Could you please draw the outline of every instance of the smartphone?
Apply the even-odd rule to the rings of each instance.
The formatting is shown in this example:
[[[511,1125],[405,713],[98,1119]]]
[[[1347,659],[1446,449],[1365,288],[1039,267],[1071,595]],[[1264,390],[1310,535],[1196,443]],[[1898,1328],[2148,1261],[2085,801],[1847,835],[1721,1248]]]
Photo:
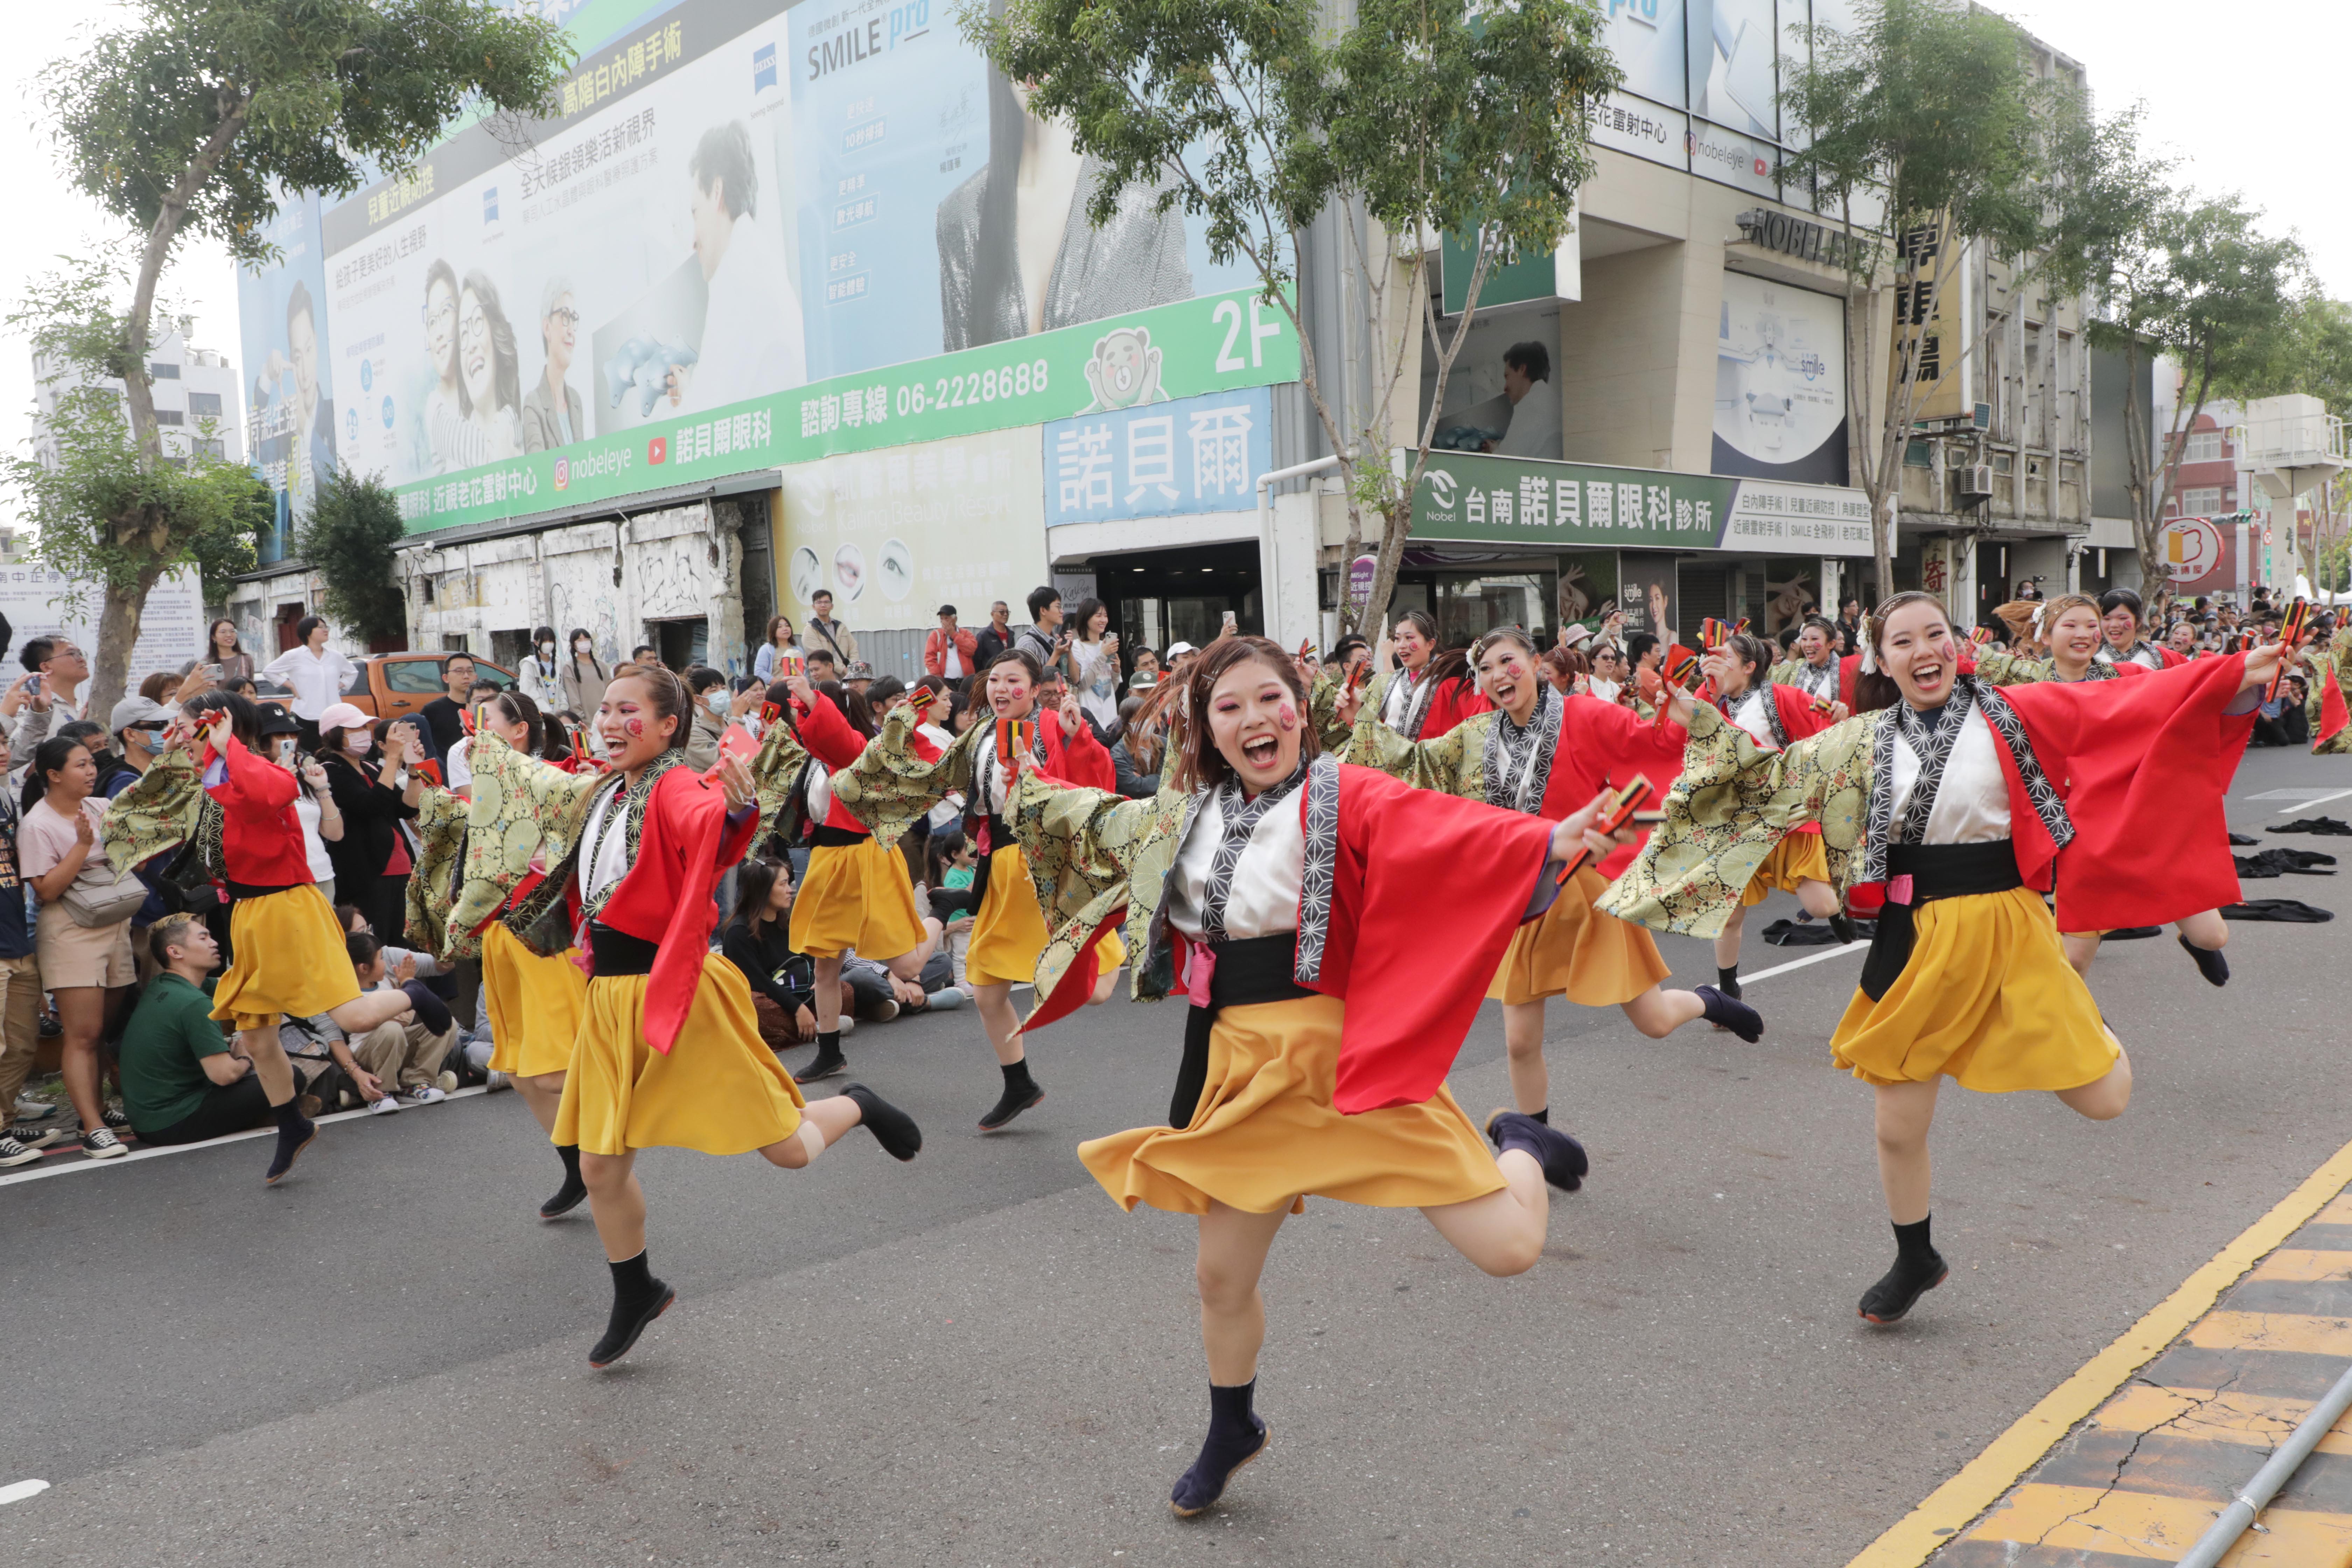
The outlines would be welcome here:
[[[1646,775],[1636,774],[1625,786],[1619,790],[1593,824],[1593,831],[1604,834],[1613,833],[1633,819],[1636,812],[1655,792]],[[1560,885],[1565,886],[1591,858],[1589,847],[1580,846],[1563,866],[1558,879]]]
[[[1237,627],[1237,619],[1234,612],[1228,610],[1223,613],[1222,622],[1223,629],[1225,633],[1231,633],[1235,631]]]

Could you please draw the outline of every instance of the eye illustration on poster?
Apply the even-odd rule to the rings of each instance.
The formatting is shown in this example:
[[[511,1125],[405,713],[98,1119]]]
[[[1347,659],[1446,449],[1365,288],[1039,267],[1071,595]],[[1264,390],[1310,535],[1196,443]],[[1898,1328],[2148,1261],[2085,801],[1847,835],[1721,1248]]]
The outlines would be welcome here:
[[[319,199],[311,194],[280,194],[280,210],[266,237],[279,250],[277,262],[261,269],[240,268],[238,281],[242,353],[252,375],[248,405],[255,432],[252,459],[277,497],[272,536],[262,542],[260,556],[264,563],[284,558],[295,521],[307,515],[319,480],[335,466],[335,413],[321,298],[325,291]]]
[[[1714,473],[1843,486],[1848,472],[1842,301],[1832,297],[1727,271],[1719,322],[1712,468]]]

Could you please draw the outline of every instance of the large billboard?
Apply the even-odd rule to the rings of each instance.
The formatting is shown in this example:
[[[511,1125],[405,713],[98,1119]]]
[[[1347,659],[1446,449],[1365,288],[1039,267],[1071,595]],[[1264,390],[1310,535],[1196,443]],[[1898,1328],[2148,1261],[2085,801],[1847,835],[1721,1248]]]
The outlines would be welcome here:
[[[1843,485],[1849,474],[1843,300],[1741,273],[1725,273],[1719,319],[1711,468],[1717,473],[1824,485]]]
[[[334,465],[334,390],[329,353],[320,201],[314,193],[284,194],[278,213],[262,237],[278,249],[275,260],[261,268],[239,268],[237,281],[242,364],[247,382],[250,458],[276,496],[275,518],[269,534],[258,541],[257,557],[264,565],[282,559],[290,550],[292,520],[306,513],[319,480]]]
[[[1099,229],[1083,217],[1098,176],[961,37],[941,0],[684,0],[583,55],[562,90],[561,113],[534,126],[479,122],[434,150],[408,177],[367,188],[324,214],[325,290],[335,378],[348,404],[333,435],[343,461],[395,485],[413,531],[525,514],[715,475],[1019,426],[1150,400],[1296,379],[1297,345],[1280,312],[1249,298],[1240,268],[1211,267],[1196,226],[1140,192]]]
[[[1414,493],[1411,536],[1415,539],[1496,543],[1540,549],[1590,546],[1819,555],[1867,555],[1872,549],[1868,498],[1856,489],[1454,452],[1433,452]]]

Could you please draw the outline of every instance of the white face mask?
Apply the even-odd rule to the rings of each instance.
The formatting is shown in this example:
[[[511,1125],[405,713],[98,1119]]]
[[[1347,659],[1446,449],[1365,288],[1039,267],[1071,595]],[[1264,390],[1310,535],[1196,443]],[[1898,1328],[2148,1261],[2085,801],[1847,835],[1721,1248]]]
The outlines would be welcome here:
[[[542,658],[551,658],[556,645],[551,641],[543,641],[538,646]]]
[[[373,738],[372,734],[365,732],[354,732],[346,735],[346,746],[351,754],[357,756],[366,756],[373,749]]]
[[[728,710],[728,697],[724,688],[714,688],[704,699],[707,707],[712,713],[723,716]]]

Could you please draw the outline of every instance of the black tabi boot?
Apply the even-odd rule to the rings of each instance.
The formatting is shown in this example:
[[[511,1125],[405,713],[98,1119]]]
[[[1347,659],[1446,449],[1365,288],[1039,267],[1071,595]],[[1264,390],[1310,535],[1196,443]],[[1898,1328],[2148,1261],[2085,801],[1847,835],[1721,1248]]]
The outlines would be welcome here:
[[[676,1301],[676,1291],[650,1274],[647,1253],[642,1252],[622,1262],[609,1262],[615,1296],[606,1331],[589,1353],[592,1367],[601,1369],[616,1362],[632,1348],[646,1327]]]
[[[266,1184],[276,1184],[289,1173],[298,1157],[317,1138],[317,1125],[302,1115],[297,1099],[290,1099],[288,1102],[274,1108],[278,1131],[276,1148],[266,1175]]]
[[[2210,984],[2217,987],[2226,985],[2230,978],[2230,970],[2225,956],[2218,950],[2207,950],[2191,943],[2184,933],[2178,937],[2180,944],[2189,954],[2203,976]]]
[[[1204,1512],[1217,1501],[1236,1471],[1264,1452],[1270,1442],[1270,1425],[1252,1412],[1255,1379],[1238,1386],[1211,1386],[1212,1419],[1202,1448],[1191,1468],[1180,1479],[1171,1495],[1171,1508],[1178,1517],[1192,1518]]]
[[[1530,1154],[1541,1168],[1547,1184],[1567,1193],[1577,1192],[1589,1170],[1589,1159],[1580,1142],[1530,1114],[1500,1109],[1491,1115],[1485,1131],[1499,1152],[1517,1148]]]
[[[1693,994],[1702,1001],[1705,1018],[1713,1025],[1734,1034],[1748,1044],[1759,1040],[1764,1026],[1760,1015],[1756,1009],[1740,1000],[1737,991],[1727,992],[1717,986],[1701,985],[1694,988]]]
[[[840,1047],[840,1036],[837,1030],[819,1033],[817,1037],[818,1054],[806,1068],[793,1075],[796,1081],[804,1083],[816,1081],[835,1076],[846,1069],[845,1058]]]
[[[1930,1242],[1930,1217],[1913,1224],[1893,1226],[1898,1246],[1898,1258],[1894,1267],[1862,1296],[1858,1313],[1868,1321],[1881,1325],[1893,1324],[1906,1316],[1923,1294],[1941,1284],[1948,1276],[1948,1268]]]
[[[1841,943],[1849,945],[1859,940],[1859,934],[1852,918],[1841,910],[1827,916],[1827,924]]]
[[[581,1174],[580,1152],[577,1145],[560,1145],[555,1147],[564,1169],[564,1180],[555,1194],[539,1207],[539,1216],[544,1220],[551,1220],[570,1212],[580,1205],[588,1195]]]
[[[922,1146],[921,1131],[912,1118],[863,1084],[846,1085],[840,1093],[859,1106],[862,1125],[873,1135],[884,1151],[901,1162],[912,1161]]]
[[[990,1131],[1000,1130],[1023,1112],[1042,1101],[1045,1093],[1031,1076],[1024,1059],[1001,1068],[1004,1080],[1003,1093],[996,1104],[979,1122],[980,1131]]]

